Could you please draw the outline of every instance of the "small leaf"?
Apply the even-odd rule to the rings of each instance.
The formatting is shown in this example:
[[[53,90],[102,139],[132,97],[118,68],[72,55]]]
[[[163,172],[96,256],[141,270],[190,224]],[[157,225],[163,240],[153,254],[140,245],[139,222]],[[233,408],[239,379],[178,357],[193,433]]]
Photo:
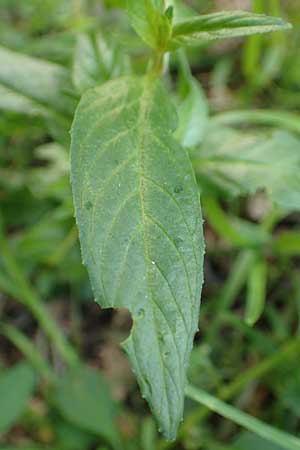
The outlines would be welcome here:
[[[102,81],[105,79],[105,73],[102,73],[97,58],[96,49],[93,41],[91,37],[87,34],[81,34],[77,36],[74,52],[74,56],[72,72],[72,78],[73,84],[76,89],[80,94],[89,88],[96,86],[97,82]]]
[[[202,42],[208,41],[242,36],[246,36],[259,33],[265,33],[274,31],[290,29],[291,25],[279,18],[242,11],[227,11],[194,17],[177,22],[173,27],[172,34],[172,38],[169,45],[172,50],[184,45],[198,45]]]
[[[76,102],[63,92],[68,89],[70,84],[68,71],[64,68],[56,64],[27,56],[17,52],[12,51],[0,46],[0,58],[1,62],[0,69],[0,108],[23,113],[55,117],[57,113],[72,115]]]
[[[35,160],[43,163],[38,167],[33,168],[28,171],[28,177],[26,180],[28,187],[33,191],[36,196],[41,198],[52,197],[64,199],[68,196],[70,191],[69,188],[69,157],[67,149],[57,143],[54,142],[38,146],[34,151]]]
[[[177,138],[184,147],[191,147],[201,143],[203,138],[208,120],[208,107],[205,95],[199,82],[191,76],[185,80],[186,87],[186,91],[182,99],[179,104],[178,112],[179,120],[179,126],[175,134]]]
[[[247,125],[254,125],[255,126],[260,125],[282,129],[285,129],[296,134],[300,134],[300,124],[299,117],[297,114],[285,111],[270,109],[253,109],[249,110],[238,110],[221,113],[212,118],[212,122],[216,125],[228,126]]]
[[[297,363],[297,358],[294,362],[293,367],[289,367],[288,376],[286,371],[284,377],[279,376],[275,384],[275,392],[277,397],[284,407],[291,411],[299,420],[300,416],[300,377],[299,370],[298,366],[294,367]],[[284,366],[282,369],[284,370]]]
[[[0,433],[6,432],[19,418],[24,411],[33,393],[35,382],[35,378],[33,370],[30,366],[24,363],[20,363],[11,368],[0,373],[0,397],[1,401],[0,418]]]
[[[55,423],[55,435],[56,437],[55,441],[57,450],[59,449],[68,450],[86,450],[93,446],[97,437],[93,434],[80,428],[73,424],[64,420],[60,417]]]
[[[231,245],[239,247],[260,247],[264,244],[270,241],[270,235],[258,225],[242,219],[238,217],[227,214],[223,211],[215,197],[204,195],[202,201],[202,205],[204,209],[205,215],[209,223],[223,239],[231,243]]]
[[[117,406],[111,396],[109,387],[100,372],[88,367],[79,367],[68,372],[59,380],[54,393],[54,401],[64,417],[72,423],[82,429],[103,437],[115,446],[119,438],[116,423],[118,411]]]
[[[155,423],[152,417],[148,416],[143,420],[141,428],[141,446],[143,450],[152,450],[156,448],[157,446],[157,442],[158,438]]]
[[[171,24],[173,20],[174,14],[174,8],[171,4],[170,6],[168,6],[164,14],[166,18],[167,18],[170,23]]]
[[[39,116],[46,117],[50,114],[46,107],[43,106],[34,100],[29,98],[10,89],[0,84],[0,109],[7,111],[25,114],[31,116]]]
[[[300,158],[299,149],[300,141],[288,132],[276,131],[270,135],[254,132],[240,132],[232,129],[219,126],[211,126],[203,144],[193,155],[194,164],[201,187],[210,189],[215,186],[228,194],[237,195],[253,194],[259,189],[265,189],[272,200],[286,210],[295,210],[300,209]]]
[[[166,437],[174,438],[183,413],[186,372],[194,334],[197,329],[203,265],[203,249],[202,220],[197,187],[187,152],[173,139],[172,132],[176,125],[176,114],[162,85],[150,77],[127,77],[109,82],[94,90],[87,91],[79,104],[72,129],[71,162],[71,172],[76,216],[79,229],[83,259],[88,269],[96,300],[104,307],[126,307],[131,312],[134,322],[131,334],[123,345],[128,354],[143,395],[148,401]]]
[[[34,264],[45,263],[49,263],[49,258],[62,244],[66,234],[66,230],[68,223],[69,216],[65,217],[62,213],[60,208],[49,211],[38,221],[30,228],[26,228],[23,233],[19,233],[14,240],[14,251],[18,256],[18,260],[26,267],[30,267]]]
[[[75,87],[80,94],[89,88],[94,87],[112,78],[125,74],[129,71],[129,62],[124,52],[121,52],[117,45],[113,41],[108,42],[100,33],[93,35],[81,33],[77,38],[74,55],[72,74],[72,80]]]
[[[164,0],[127,0],[127,8],[130,21],[132,26],[142,39],[151,47],[160,50],[164,50],[171,33],[171,27],[169,13],[164,14]]]
[[[258,258],[254,263],[251,269],[248,277],[246,305],[245,320],[248,325],[253,326],[257,321],[260,317],[263,311],[265,303],[266,297],[267,271],[267,267],[266,263],[262,258]]]
[[[290,230],[292,231],[284,231],[274,237],[273,242],[273,248],[275,252],[279,253],[280,256],[292,257],[293,256],[300,256],[300,231]]]

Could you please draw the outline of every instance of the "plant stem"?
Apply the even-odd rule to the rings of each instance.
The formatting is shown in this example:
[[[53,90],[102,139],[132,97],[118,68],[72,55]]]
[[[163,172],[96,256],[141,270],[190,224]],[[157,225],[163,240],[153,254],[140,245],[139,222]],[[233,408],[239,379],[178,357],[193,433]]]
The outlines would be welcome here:
[[[165,70],[165,66],[167,54],[164,52],[155,52],[153,56],[152,60],[150,63],[149,69],[149,73],[153,75],[158,78],[160,78],[163,74]]]
[[[253,110],[249,111],[245,110],[239,110],[231,112],[220,113],[212,118],[213,123],[217,124],[226,125],[238,125],[242,124],[253,125],[262,125],[275,127],[284,128],[292,132],[299,134],[300,132],[300,124],[298,116],[292,113],[284,111],[272,111],[266,110],[260,109],[262,110]]]
[[[224,400],[226,400],[230,398],[251,382],[260,378],[269,372],[281,363],[282,361],[298,352],[300,357],[300,341],[298,337],[291,339],[287,342],[278,350],[277,350],[258,364],[244,372],[238,377],[226,386],[222,387],[219,393],[220,397]]]
[[[61,244],[57,249],[55,249],[48,259],[48,263],[52,265],[56,265],[60,263],[76,242],[76,241],[78,237],[77,227],[74,225]]]
[[[250,249],[245,249],[239,253],[233,265],[230,275],[216,301],[218,309],[215,313],[214,318],[210,324],[208,335],[208,339],[210,340],[214,339],[219,329],[220,323],[220,319],[226,310],[230,308],[235,300],[238,294],[246,282],[248,275],[257,255],[258,250]],[[263,221],[259,226],[264,232],[271,232],[275,225],[280,219],[282,217],[282,213],[279,209],[275,207],[265,217]]]
[[[12,254],[7,241],[0,230],[0,245],[1,255],[4,265],[11,280],[12,287],[10,289],[8,282],[2,284],[4,284],[3,288],[8,287],[7,291],[14,296],[17,300],[28,308],[36,319],[43,330],[53,344],[57,349],[65,362],[70,365],[74,365],[78,362],[78,358],[74,349],[62,333],[57,323],[50,315],[40,298],[27,281],[22,271],[18,265]]]
[[[278,352],[278,350],[255,366],[244,372],[227,385],[225,385],[219,389],[217,396],[223,400],[228,400],[241,390],[244,387],[255,380],[257,380],[268,373],[284,359],[290,356],[298,351],[300,355],[300,342],[298,337],[288,341]],[[199,408],[188,417],[183,426],[183,431],[187,431],[191,427],[208,416],[210,413],[206,408]]]
[[[54,375],[51,370],[47,362],[36,348],[34,344],[21,332],[16,328],[8,324],[0,324],[0,333],[12,342],[21,352],[43,378],[50,380],[54,378]]]
[[[189,385],[186,389],[186,395],[190,398],[208,408],[212,411],[230,420],[269,441],[278,445],[287,450],[299,450],[300,446],[300,440],[294,436],[284,432],[264,423],[257,419],[225,403],[217,398],[198,388]]]
[[[274,353],[260,362],[260,363],[244,372],[227,385],[223,385],[218,391],[217,396],[223,400],[229,400],[246,386],[250,383],[263,377],[281,363],[285,359],[294,355],[298,352],[300,357],[300,340],[298,336],[291,339],[278,350],[274,351]],[[187,432],[194,426],[208,417],[212,412],[204,406],[200,407],[195,409],[186,419],[179,432],[178,437],[179,439],[186,435]],[[170,442],[162,441],[158,448],[160,450],[164,450],[172,448],[174,446],[174,442]]]
[[[227,280],[221,292],[218,296],[218,300],[216,299],[218,310],[216,310],[214,315],[215,319],[211,322],[208,333],[208,340],[211,341],[213,340],[218,332],[220,324],[220,319],[223,315],[226,310],[231,307],[238,294],[242,288],[245,283],[250,269],[255,259],[255,251],[246,249],[240,252],[237,257],[233,265],[230,275]]]

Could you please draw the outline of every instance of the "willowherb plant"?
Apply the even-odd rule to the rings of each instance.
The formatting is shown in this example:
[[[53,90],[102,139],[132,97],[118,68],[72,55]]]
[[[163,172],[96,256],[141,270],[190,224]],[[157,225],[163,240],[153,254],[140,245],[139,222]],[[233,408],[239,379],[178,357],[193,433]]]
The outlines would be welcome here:
[[[85,92],[76,111],[71,134],[71,174],[76,216],[80,237],[83,261],[87,266],[96,301],[103,307],[123,307],[129,310],[133,319],[131,334],[123,344],[141,389],[142,395],[148,402],[165,437],[173,440],[183,415],[186,372],[194,336],[197,330],[203,273],[204,245],[199,191],[187,148],[198,143],[203,133],[203,124],[199,122],[192,134],[187,131],[186,121],[194,120],[183,115],[184,105],[179,105],[177,113],[162,79],[167,54],[185,46],[192,46],[207,41],[287,29],[289,25],[280,19],[241,11],[225,12],[179,19],[180,10],[162,0],[128,0],[127,7],[131,25],[153,52],[148,71],[144,76],[133,75],[113,79]],[[201,94],[191,75],[187,75],[191,95],[197,99]],[[198,166],[199,177],[205,168],[203,160]]]

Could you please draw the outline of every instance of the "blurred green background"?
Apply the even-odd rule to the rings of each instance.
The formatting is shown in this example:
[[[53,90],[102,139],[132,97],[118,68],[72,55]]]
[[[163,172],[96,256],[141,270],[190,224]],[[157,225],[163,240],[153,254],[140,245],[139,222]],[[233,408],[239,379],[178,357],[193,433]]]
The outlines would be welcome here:
[[[150,53],[130,28],[122,0],[0,0],[0,372],[0,449],[99,450],[148,450],[172,448],[190,450],[281,450],[277,447],[187,400],[185,418],[176,442],[166,444],[158,434],[146,404],[141,398],[133,375],[119,344],[129,333],[132,321],[125,311],[102,310],[94,301],[86,271],[81,261],[69,179],[69,133],[75,108],[82,92],[89,87],[125,73],[144,73]],[[205,279],[199,332],[196,336],[189,372],[191,382],[274,426],[300,436],[300,285],[300,214],[294,206],[287,209],[274,205],[263,190],[238,197],[230,195],[230,185],[220,190],[210,184],[209,175],[199,170],[200,189],[203,193],[206,245]],[[293,24],[293,31],[233,40],[193,49],[188,53],[192,74],[201,83],[205,96],[199,100],[204,117],[216,126],[234,125],[230,135],[218,135],[217,143],[208,135],[201,147],[204,154],[221,143],[239,151],[248,132],[254,138],[262,131],[268,135],[275,128],[289,133],[294,156],[293,169],[279,165],[273,175],[273,187],[299,183],[294,173],[300,171],[300,0],[192,0],[181,3],[180,14],[203,13],[229,9],[243,9],[282,17]],[[182,95],[179,58],[170,59],[170,73],[165,79],[176,103]],[[261,312],[255,325],[249,306],[258,297]],[[270,147],[269,157],[276,159],[281,146],[287,145],[288,137]],[[292,205],[300,203],[299,196],[291,201]]]

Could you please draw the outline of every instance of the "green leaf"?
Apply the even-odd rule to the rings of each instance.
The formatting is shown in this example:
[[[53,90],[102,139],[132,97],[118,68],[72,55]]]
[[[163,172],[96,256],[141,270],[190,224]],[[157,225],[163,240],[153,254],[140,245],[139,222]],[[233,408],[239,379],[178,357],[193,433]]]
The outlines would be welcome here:
[[[52,253],[58,249],[62,244],[68,228],[69,226],[69,215],[65,214],[61,207],[48,211],[33,225],[29,228],[28,226],[22,233],[20,233],[13,239],[14,251],[18,256],[18,260],[23,264],[23,267],[31,267],[31,265],[43,263],[49,263],[49,259]]]
[[[295,256],[300,256],[300,232],[291,230],[292,231],[284,231],[275,236],[273,240],[273,248],[275,252],[282,256],[290,257]]]
[[[76,217],[79,228],[83,259],[88,269],[96,300],[104,307],[125,307],[132,313],[133,325],[131,334],[124,344],[144,396],[148,401],[165,435],[169,438],[175,437],[178,424],[182,418],[187,366],[195,332],[197,328],[202,279],[203,251],[202,221],[198,192],[188,155],[172,136],[176,123],[176,114],[162,85],[150,77],[127,77],[109,82],[98,88],[85,93],[78,107],[72,129],[71,162],[71,171]]]
[[[300,167],[299,140],[287,132],[281,131],[275,131],[270,135],[253,132],[241,132],[228,128],[212,125],[203,144],[193,155],[194,165],[201,186],[214,186],[231,195],[253,194],[259,189],[265,189],[273,201],[286,210],[300,209]]]
[[[53,374],[47,362],[39,351],[36,347],[34,342],[14,326],[9,324],[2,321],[0,325],[0,333],[12,342],[17,349],[21,352],[26,359],[39,374],[43,377],[47,379],[51,379]]]
[[[275,385],[277,398],[279,398],[281,403],[289,410],[298,418],[300,418],[300,378],[299,369],[297,365],[295,369],[289,369],[288,376],[284,377],[284,378],[279,376]]]
[[[86,34],[80,34],[77,38],[74,55],[72,75],[72,80],[75,87],[80,94],[86,90],[102,83],[110,79],[123,75],[129,71],[129,62],[127,57],[118,47],[113,41],[108,42],[100,33],[93,35]]]
[[[194,17],[177,22],[173,27],[172,34],[172,38],[169,45],[170,49],[174,49],[184,45],[199,45],[201,42],[242,36],[246,36],[259,33],[264,33],[281,30],[290,29],[291,25],[279,18],[242,11],[226,11]]]
[[[157,440],[158,440],[156,428],[155,423],[152,417],[148,416],[143,420],[141,428],[141,439],[140,437],[141,444],[141,448],[144,450],[152,450],[156,448],[157,446]]]
[[[253,326],[257,321],[260,317],[263,311],[265,303],[266,297],[267,271],[267,267],[266,263],[262,258],[258,258],[254,263],[250,271],[248,279],[247,294],[246,305],[245,320],[248,325]]]
[[[98,60],[97,54],[97,50],[91,36],[82,33],[78,35],[74,51],[74,55],[72,73],[72,81],[75,88],[80,94],[89,88],[96,86],[97,82],[103,82],[103,77],[105,81],[105,73],[102,73]]]
[[[23,113],[46,116],[55,117],[59,114],[67,114],[71,115],[75,107],[76,102],[64,93],[70,86],[68,70],[56,64],[34,58],[0,47],[0,108]]]
[[[0,84],[0,109],[12,112],[20,113],[25,114],[31,116],[41,116],[46,117],[50,114],[46,107],[43,106],[34,100],[30,99],[23,95],[15,92],[11,89],[5,87]]]
[[[270,235],[258,225],[242,219],[238,217],[227,214],[223,211],[215,197],[204,195],[202,199],[202,205],[204,209],[205,215],[209,223],[223,239],[230,242],[233,246],[242,247],[260,247],[264,244],[268,243],[271,239]]]
[[[116,422],[118,411],[118,407],[112,398],[108,384],[103,378],[100,372],[88,367],[82,366],[67,372],[58,382],[55,388],[54,397],[54,402],[64,417],[72,423],[82,429],[103,437],[116,448],[119,438]]]
[[[178,112],[179,120],[179,126],[175,134],[177,138],[184,147],[191,147],[197,145],[202,141],[208,121],[208,107],[205,95],[199,82],[191,76],[185,81],[185,92],[179,104]]]
[[[33,370],[30,366],[24,363],[20,363],[11,368],[0,373],[0,397],[1,401],[0,418],[0,433],[4,433],[17,421],[24,411],[33,393],[35,382],[35,378]]]
[[[28,171],[28,177],[26,181],[29,188],[33,191],[36,196],[41,198],[52,197],[64,200],[64,199],[68,198],[70,192],[69,177],[69,173],[70,169],[69,164],[69,157],[67,149],[55,142],[51,142],[37,147],[34,151],[35,160],[41,162],[40,167],[36,167]]]
[[[252,109],[250,110],[238,110],[221,113],[212,118],[212,123],[219,126],[224,125],[234,126],[239,125],[258,125],[269,126],[277,128],[284,129],[297,134],[300,134],[300,122],[297,114],[279,110]]]
[[[60,416],[55,423],[55,435],[56,437],[55,442],[58,450],[60,449],[65,450],[86,450],[93,446],[96,440],[99,440],[99,438],[93,434],[80,428],[73,424],[64,420]],[[43,450],[49,450],[47,448]]]
[[[127,0],[127,8],[130,21],[132,26],[142,39],[151,47],[160,50],[164,50],[171,33],[171,26],[170,21],[164,13],[164,0]]]

